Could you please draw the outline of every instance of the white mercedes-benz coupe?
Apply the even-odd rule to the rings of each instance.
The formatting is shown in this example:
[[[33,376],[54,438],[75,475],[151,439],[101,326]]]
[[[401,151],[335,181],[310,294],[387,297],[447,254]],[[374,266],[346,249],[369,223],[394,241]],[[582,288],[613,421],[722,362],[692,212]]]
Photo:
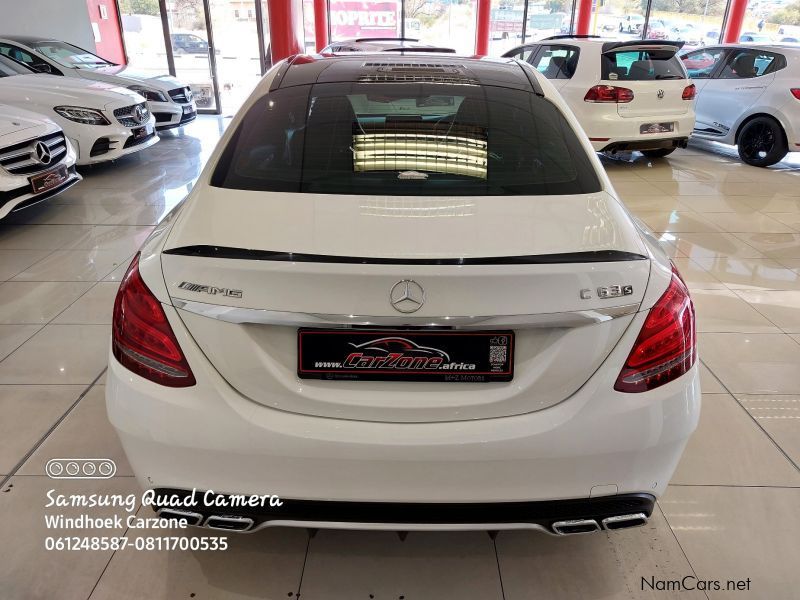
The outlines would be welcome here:
[[[62,192],[80,181],[82,177],[75,171],[76,153],[62,131],[53,121],[35,113],[12,106],[0,104],[0,220],[14,211],[35,204]]]
[[[116,159],[128,154],[137,152],[159,142],[155,130],[155,119],[150,113],[144,98],[131,90],[104,83],[39,74],[22,64],[0,55],[0,102],[25,108],[43,115],[55,121],[64,131],[76,152],[78,166]]]
[[[190,87],[167,75],[155,76],[133,70],[125,66],[114,64],[88,51],[63,41],[39,37],[1,35],[0,40],[0,53],[25,64],[37,71],[58,76],[104,82],[128,88],[142,95],[147,101],[150,112],[155,116],[157,129],[161,130],[185,126],[197,117],[197,107]]]
[[[700,397],[693,307],[686,287],[651,233],[636,223],[617,196],[572,113],[549,82],[528,65],[513,60],[457,58],[451,55],[397,56],[384,54],[325,57],[298,56],[271,69],[234,119],[190,195],[156,229],[127,270],[115,301],[107,387],[107,410],[140,483],[150,491],[160,515],[207,527],[245,531],[272,525],[398,529],[537,529],[558,535],[643,525],[666,487],[699,416]]]

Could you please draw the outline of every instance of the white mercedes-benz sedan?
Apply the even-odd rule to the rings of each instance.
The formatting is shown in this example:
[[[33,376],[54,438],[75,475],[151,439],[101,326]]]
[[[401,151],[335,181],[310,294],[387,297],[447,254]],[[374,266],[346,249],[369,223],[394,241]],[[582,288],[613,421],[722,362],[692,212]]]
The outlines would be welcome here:
[[[473,59],[442,55],[383,55],[301,56],[272,68],[234,119],[190,195],[156,229],[127,270],[115,302],[107,387],[107,410],[140,483],[149,490],[160,515],[211,528],[245,531],[272,525],[397,529],[537,529],[563,535],[644,525],[666,487],[698,419],[700,403],[694,312],[687,288],[651,234],[635,222],[615,192],[574,116],[550,83],[529,65],[508,59]]]
[[[51,120],[38,114],[17,107],[0,104],[0,219],[7,217],[10,213],[43,201],[70,188],[82,179],[75,169],[76,153],[61,129]]]
[[[83,165],[118,159],[123,156],[140,151],[157,143],[159,139],[155,131],[155,120],[147,108],[147,104],[142,96],[130,90],[109,84],[78,79],[69,79],[43,74],[39,74],[22,64],[0,55],[0,102],[25,108],[43,115],[56,122],[65,132],[77,154],[77,165]]]
[[[104,82],[131,89],[147,99],[149,111],[155,116],[157,130],[162,130],[185,126],[196,119],[197,108],[192,89],[169,75],[155,75],[136,71],[126,66],[112,63],[86,50],[60,40],[32,36],[0,35],[0,53],[25,64],[36,71],[62,77]]]

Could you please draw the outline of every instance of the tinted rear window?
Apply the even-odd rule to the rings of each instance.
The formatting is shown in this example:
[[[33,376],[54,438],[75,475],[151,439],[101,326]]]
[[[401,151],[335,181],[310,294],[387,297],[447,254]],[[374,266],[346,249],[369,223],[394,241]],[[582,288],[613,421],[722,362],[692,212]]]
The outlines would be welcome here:
[[[601,58],[602,80],[636,81],[672,79],[684,79],[686,76],[678,58],[670,51],[654,51],[625,51],[604,53]]]
[[[338,194],[437,195],[529,195],[574,194],[600,191],[600,183],[584,148],[558,109],[548,101],[529,92],[496,87],[415,83],[329,83],[280,89],[264,97],[248,111],[223,154],[211,180],[213,186],[234,189]]]

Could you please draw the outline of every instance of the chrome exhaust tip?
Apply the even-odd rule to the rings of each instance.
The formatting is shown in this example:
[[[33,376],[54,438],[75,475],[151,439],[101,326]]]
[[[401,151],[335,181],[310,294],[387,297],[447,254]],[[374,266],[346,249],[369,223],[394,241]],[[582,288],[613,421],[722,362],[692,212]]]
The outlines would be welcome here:
[[[204,526],[211,529],[234,531],[247,531],[252,528],[254,524],[254,520],[248,517],[230,516],[209,516],[204,525]]]
[[[578,519],[574,520],[559,521],[552,524],[552,528],[554,532],[560,535],[570,535],[590,533],[595,532],[600,530],[600,525],[594,519]]]
[[[197,526],[202,522],[203,516],[199,513],[167,508],[161,508],[156,513],[160,518],[169,519],[182,519],[186,521],[188,525]]]
[[[622,529],[642,526],[646,524],[649,518],[643,513],[636,513],[634,514],[620,515],[606,518],[601,521],[604,529],[609,530]]]

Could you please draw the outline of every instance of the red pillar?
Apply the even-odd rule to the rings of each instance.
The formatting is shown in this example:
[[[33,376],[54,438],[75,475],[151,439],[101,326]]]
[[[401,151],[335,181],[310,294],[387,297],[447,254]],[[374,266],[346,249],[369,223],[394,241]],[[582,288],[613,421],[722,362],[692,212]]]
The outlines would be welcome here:
[[[328,4],[327,0],[314,0],[315,37],[316,47],[317,52],[321,51],[324,47],[328,45]]]
[[[273,64],[289,56],[304,53],[303,11],[302,0],[268,0],[271,57]]]
[[[576,7],[577,15],[575,35],[588,35],[591,21],[593,0],[579,0]]]
[[[491,6],[491,0],[477,0],[477,13],[476,36],[476,55],[484,56],[488,54],[490,26]]]
[[[740,35],[745,15],[748,2],[747,0],[731,0],[730,9],[726,23],[726,27],[723,36],[723,43],[737,43]]]

